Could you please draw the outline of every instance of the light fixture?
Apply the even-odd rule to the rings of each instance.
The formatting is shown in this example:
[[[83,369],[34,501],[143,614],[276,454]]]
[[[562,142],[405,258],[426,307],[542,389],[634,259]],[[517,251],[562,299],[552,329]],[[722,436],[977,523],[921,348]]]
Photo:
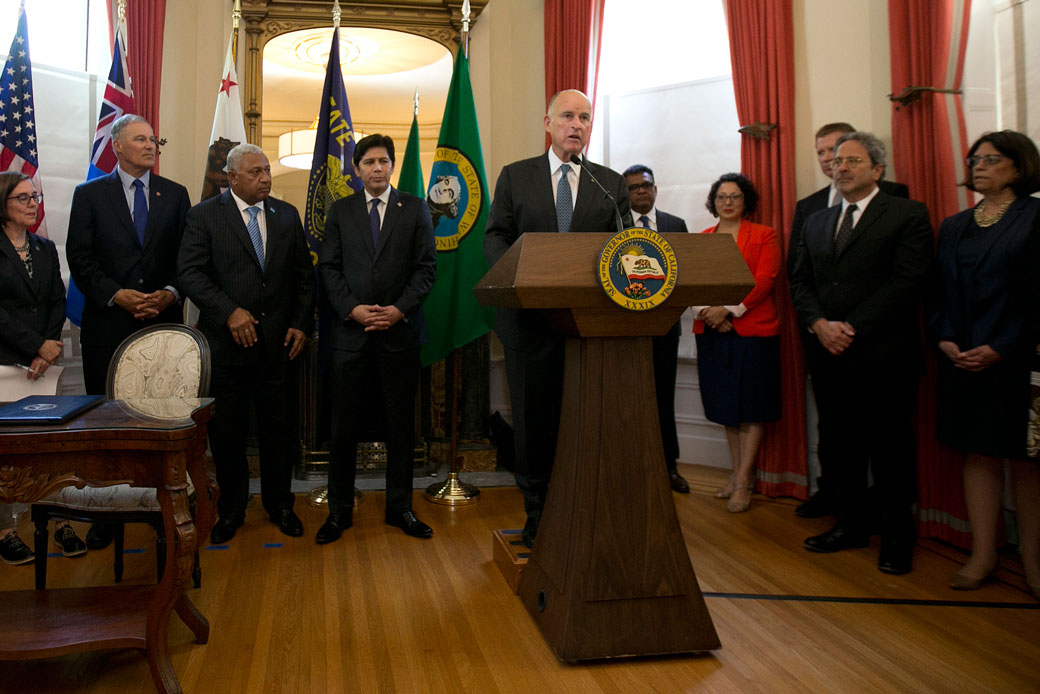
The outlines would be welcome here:
[[[312,166],[313,154],[316,137],[318,119],[316,117],[311,127],[303,129],[293,129],[280,135],[278,141],[278,160],[282,165],[292,168],[310,170]],[[353,131],[355,143],[365,136],[365,132]]]

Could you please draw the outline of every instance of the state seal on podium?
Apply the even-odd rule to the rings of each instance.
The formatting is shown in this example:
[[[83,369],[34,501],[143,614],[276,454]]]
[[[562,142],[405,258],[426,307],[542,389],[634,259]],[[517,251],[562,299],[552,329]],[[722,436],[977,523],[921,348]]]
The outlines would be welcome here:
[[[601,286],[613,302],[629,310],[641,311],[651,309],[659,305],[669,296],[676,285],[678,273],[677,259],[673,248],[661,234],[645,228],[637,227],[624,230],[614,235],[607,241],[599,255],[598,274]]]

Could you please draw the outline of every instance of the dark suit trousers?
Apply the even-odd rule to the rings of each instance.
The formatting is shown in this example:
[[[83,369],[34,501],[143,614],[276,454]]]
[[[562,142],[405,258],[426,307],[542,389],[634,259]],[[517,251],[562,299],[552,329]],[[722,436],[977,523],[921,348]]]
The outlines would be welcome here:
[[[250,406],[255,410],[261,475],[261,497],[264,508],[270,515],[293,506],[294,496],[291,491],[293,468],[299,453],[297,414],[297,370],[295,361],[260,362],[246,365],[228,365],[214,359],[211,382],[211,394],[215,399],[215,414],[209,425],[209,437],[220,493],[217,507],[221,517],[229,517],[244,513],[249,496],[249,473],[246,452],[246,439]]]
[[[912,513],[916,487],[915,445],[912,418],[918,378],[914,372],[897,366],[864,368],[840,357],[823,356],[821,347],[816,346],[810,367],[819,415],[819,454],[833,492],[838,523],[856,533],[871,534],[875,512],[872,499],[876,497],[879,528],[882,538],[899,541],[914,541],[916,527]],[[868,496],[868,467],[873,476],[875,496]]]
[[[538,523],[545,503],[555,455],[561,407],[564,358],[564,340],[560,337],[551,337],[534,349],[526,350],[504,349],[506,372],[510,393],[516,457],[514,474],[517,484],[524,496],[525,511],[529,520]]]
[[[111,360],[119,344],[111,345],[81,345],[85,389],[87,394],[96,394],[105,395],[107,391],[107,374]]]
[[[666,464],[669,471],[675,471],[679,452],[674,406],[677,368],[677,351],[681,334],[681,321],[679,321],[665,335],[652,337],[652,353],[658,415]]]
[[[420,365],[418,348],[395,352],[381,348],[375,340],[369,340],[361,351],[332,350],[331,370],[332,440],[328,484],[329,513],[351,514],[356,473],[356,453],[360,427],[366,411],[373,407],[383,407],[387,431],[386,514],[400,513],[411,510],[415,425],[415,402],[419,379]]]

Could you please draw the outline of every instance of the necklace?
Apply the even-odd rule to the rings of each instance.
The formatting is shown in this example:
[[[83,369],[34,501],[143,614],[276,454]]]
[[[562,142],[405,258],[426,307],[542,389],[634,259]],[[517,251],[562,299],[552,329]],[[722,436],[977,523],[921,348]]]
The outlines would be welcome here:
[[[998,222],[1003,216],[1013,201],[1013,199],[1004,202],[1000,204],[996,211],[988,215],[984,213],[984,207],[985,201],[980,202],[975,208],[974,213],[974,220],[978,226],[984,228],[992,226]]]

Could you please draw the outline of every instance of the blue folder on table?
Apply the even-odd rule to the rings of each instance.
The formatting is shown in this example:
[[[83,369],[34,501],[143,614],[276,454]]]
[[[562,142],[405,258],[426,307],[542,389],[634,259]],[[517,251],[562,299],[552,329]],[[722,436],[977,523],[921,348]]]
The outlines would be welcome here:
[[[39,424],[57,424],[66,422],[105,400],[103,395],[65,395],[63,396],[29,396],[15,402],[0,406],[0,424],[24,425]]]

